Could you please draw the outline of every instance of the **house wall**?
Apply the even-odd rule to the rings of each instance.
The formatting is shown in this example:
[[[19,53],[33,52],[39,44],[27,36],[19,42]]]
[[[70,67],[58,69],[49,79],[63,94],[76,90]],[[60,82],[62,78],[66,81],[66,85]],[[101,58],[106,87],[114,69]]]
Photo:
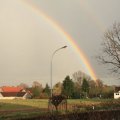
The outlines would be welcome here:
[[[0,99],[11,99],[9,100],[16,99],[25,99],[22,97],[0,97]]]
[[[15,99],[30,99],[31,98],[31,94],[27,93],[22,97],[3,97],[1,93],[0,94],[0,99],[12,99],[10,100]]]
[[[1,93],[0,94],[0,98],[3,97]]]
[[[0,92],[3,92],[2,88],[0,88]]]
[[[116,99],[120,98],[120,91],[115,93],[114,94],[114,99]]]
[[[26,92],[26,90],[24,89],[20,92]]]
[[[0,97],[0,99],[15,99],[15,97]]]
[[[31,94],[27,93],[23,96],[23,99],[30,99],[31,98]]]

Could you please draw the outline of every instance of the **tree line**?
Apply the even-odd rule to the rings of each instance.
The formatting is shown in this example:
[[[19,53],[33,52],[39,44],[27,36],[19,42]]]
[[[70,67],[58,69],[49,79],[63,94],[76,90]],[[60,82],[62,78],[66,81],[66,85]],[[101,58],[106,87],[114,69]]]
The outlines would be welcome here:
[[[104,85],[102,81],[98,79],[99,80],[94,81],[90,79],[85,78],[85,77],[83,78],[74,80],[74,78],[72,79],[71,80],[70,76],[66,76],[62,83],[60,82],[56,83],[53,87],[53,95],[60,95],[60,94],[64,95],[68,98],[73,99],[92,98],[113,98],[114,88],[114,86],[110,86]],[[44,99],[46,99],[50,97],[50,91],[51,93],[50,87],[47,83],[44,88],[38,81],[34,81],[31,87],[30,87],[27,85],[23,83],[17,86],[22,87],[28,90],[32,93],[33,98]]]

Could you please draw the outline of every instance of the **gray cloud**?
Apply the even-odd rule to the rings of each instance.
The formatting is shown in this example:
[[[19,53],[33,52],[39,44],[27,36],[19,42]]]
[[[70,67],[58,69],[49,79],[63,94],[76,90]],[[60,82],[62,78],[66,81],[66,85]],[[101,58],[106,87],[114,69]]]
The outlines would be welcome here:
[[[2,85],[11,84],[15,84],[23,82],[30,84],[33,80],[38,80],[44,83],[49,82],[50,74],[50,60],[52,52],[56,49],[66,44],[69,45],[63,37],[49,24],[43,19],[39,15],[39,17],[32,12],[28,9],[20,4],[15,0],[7,1],[0,0],[0,54],[1,58],[0,67],[0,81]],[[41,0],[30,0],[35,4],[44,12],[49,15],[53,19],[58,22],[60,26],[74,38],[78,44],[83,50],[98,76],[98,77],[103,78],[104,81],[108,81],[109,77],[105,77],[107,73],[105,68],[98,65],[97,61],[92,57],[97,54],[99,51],[100,44],[102,40],[101,38],[104,32],[105,28],[107,28],[115,21],[119,21],[120,17],[118,14],[120,1],[116,0],[116,1],[109,0],[99,1],[93,0],[89,1],[87,0],[86,3],[82,0],[63,0],[59,1],[53,0],[49,1]],[[63,80],[66,75],[71,74],[76,71],[80,69],[85,70],[83,63],[80,60],[77,54],[73,51],[72,45],[65,50],[60,52],[55,56],[54,61],[53,78],[55,82]]]

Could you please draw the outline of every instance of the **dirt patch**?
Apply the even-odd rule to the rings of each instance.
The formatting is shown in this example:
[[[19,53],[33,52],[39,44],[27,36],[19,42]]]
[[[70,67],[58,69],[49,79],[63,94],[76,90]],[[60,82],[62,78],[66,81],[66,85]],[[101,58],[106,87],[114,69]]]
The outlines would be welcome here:
[[[34,112],[32,111],[37,112],[41,112],[39,111],[44,112],[48,112],[48,109],[46,108],[37,109],[35,108],[28,108],[24,109],[20,109],[8,110],[0,110],[0,114],[6,114],[20,112]]]

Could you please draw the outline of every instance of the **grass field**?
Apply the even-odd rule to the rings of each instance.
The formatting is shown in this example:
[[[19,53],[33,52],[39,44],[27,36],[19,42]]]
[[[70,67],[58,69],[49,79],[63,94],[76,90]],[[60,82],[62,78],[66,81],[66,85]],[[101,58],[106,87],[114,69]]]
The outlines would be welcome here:
[[[48,109],[48,100],[46,99],[30,99],[26,100],[17,99],[13,100],[0,100],[0,119],[2,116],[2,120],[4,118],[11,117],[9,116],[14,117],[16,116],[17,118],[18,116],[27,117],[34,116],[42,114],[46,114]],[[117,109],[119,108],[120,110],[120,100],[106,99],[80,99],[82,100],[78,99],[76,100],[70,99],[72,100],[68,100],[68,110],[72,112],[73,106],[77,106],[77,108],[81,108],[79,110],[92,110],[93,105],[95,108],[95,110],[103,110],[107,109],[105,110]],[[76,110],[78,111],[78,109]]]
[[[20,109],[35,108],[37,109],[46,108],[47,110],[48,106],[48,99],[28,99],[24,100],[20,99],[15,99],[13,100],[0,100],[0,111],[3,110],[9,110]],[[69,99],[68,101],[68,105],[79,105],[88,106],[93,105],[91,106],[95,105],[94,106],[101,104],[107,103],[111,103],[111,105],[114,104],[118,104],[116,103],[120,102],[120,100],[108,99]]]
[[[7,110],[16,109],[20,109],[35,108],[39,108],[37,109],[42,108],[48,108],[48,100],[46,99],[29,99],[23,100],[19,99],[16,99],[12,100],[0,100],[0,110]]]

